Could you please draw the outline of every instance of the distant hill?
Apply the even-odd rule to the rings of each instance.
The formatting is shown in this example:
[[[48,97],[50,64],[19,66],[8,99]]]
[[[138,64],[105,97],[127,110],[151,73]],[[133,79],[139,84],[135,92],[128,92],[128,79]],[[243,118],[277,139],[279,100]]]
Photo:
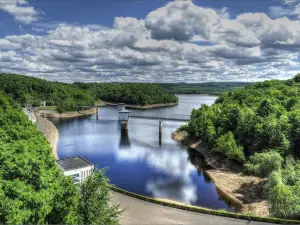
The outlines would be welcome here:
[[[41,102],[46,101],[47,106],[56,106],[56,110],[61,113],[68,111],[75,111],[78,105],[94,105],[94,102],[100,99],[106,101],[118,103],[122,102],[123,103],[137,105],[147,105],[169,103],[176,103],[179,99],[174,95],[169,93],[164,89],[155,84],[137,83],[76,83],[70,84],[59,82],[53,82],[37,78],[13,74],[0,74],[0,90],[9,95],[20,104],[23,105],[29,104],[35,106],[39,106]]]
[[[169,92],[169,93],[196,94],[205,94],[218,95],[225,91],[232,90],[238,88],[244,87],[252,83],[248,82],[218,82],[198,83],[186,83],[182,82],[180,83],[157,83],[157,85],[163,88]]]

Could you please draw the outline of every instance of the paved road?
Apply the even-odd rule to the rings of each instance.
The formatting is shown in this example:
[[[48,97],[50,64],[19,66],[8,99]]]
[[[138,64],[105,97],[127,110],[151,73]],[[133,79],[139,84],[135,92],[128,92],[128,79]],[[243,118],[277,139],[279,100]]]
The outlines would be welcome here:
[[[162,224],[166,225],[173,224],[205,225],[244,225],[248,224],[253,225],[270,225],[270,223],[257,222],[253,222],[249,223],[248,221],[217,216],[206,214],[192,212],[160,205],[144,201],[137,199],[118,193],[114,192],[112,195],[112,203],[120,203],[120,208],[124,210],[121,216],[121,225],[131,225]]]

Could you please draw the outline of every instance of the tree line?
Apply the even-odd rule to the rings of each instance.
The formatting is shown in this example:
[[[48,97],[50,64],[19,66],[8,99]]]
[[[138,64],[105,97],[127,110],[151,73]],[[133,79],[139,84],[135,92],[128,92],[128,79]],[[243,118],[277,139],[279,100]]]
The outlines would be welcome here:
[[[58,82],[53,82],[42,79],[12,74],[0,74],[0,90],[9,95],[20,104],[24,106],[27,104],[34,106],[40,106],[41,101],[46,101],[47,106],[55,105],[58,112],[60,113],[68,111],[73,111],[77,110],[77,106],[92,105],[99,99],[106,101],[118,103],[124,103],[138,105],[158,104],[178,102],[177,97],[154,84],[146,84],[134,83],[120,84],[98,83],[76,83],[70,84]]]
[[[36,128],[28,119],[18,104],[11,98],[0,92],[0,224],[118,224],[118,215],[117,206],[109,206],[109,193],[110,187],[109,182],[104,175],[104,171],[96,171],[88,180],[78,187],[74,185],[70,177],[65,177],[62,172],[56,165],[55,160],[51,152],[51,148],[44,136],[38,132]]]
[[[251,83],[247,82],[210,82],[206,83],[158,83],[157,85],[161,87],[170,93],[185,94],[203,94],[218,95],[225,91],[229,91],[232,90],[236,88],[241,88],[246,86]]]
[[[222,93],[212,106],[203,105],[198,109],[192,111],[191,119],[188,125],[181,127],[181,130],[186,130],[190,135],[199,137],[205,142],[212,151],[216,152],[224,157],[242,165],[245,171],[261,177],[267,177],[268,181],[265,187],[265,194],[269,201],[270,205],[270,212],[272,216],[287,218],[296,218],[300,216],[300,103],[300,73],[292,79],[283,81],[273,80],[251,84],[245,87]]]
[[[125,103],[135,105],[149,105],[153,104],[176,103],[179,99],[174,95],[169,93],[162,88],[155,84],[135,83],[117,83],[119,84],[111,83],[74,83],[73,86],[86,90],[96,99],[100,99],[105,101],[117,103]]]

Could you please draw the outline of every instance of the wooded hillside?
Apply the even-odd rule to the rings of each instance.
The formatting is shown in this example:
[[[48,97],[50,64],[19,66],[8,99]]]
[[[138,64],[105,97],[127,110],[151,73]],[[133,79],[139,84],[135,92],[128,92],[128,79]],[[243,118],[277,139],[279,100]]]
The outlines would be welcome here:
[[[262,177],[269,177],[269,182],[266,186],[266,194],[270,201],[271,206],[270,210],[273,216],[294,218],[300,215],[300,163],[299,159],[300,155],[300,73],[295,78],[284,81],[274,80],[252,84],[246,87],[227,92],[222,93],[213,106],[202,105],[201,109],[193,109],[191,119],[188,125],[181,128],[188,131],[190,135],[197,136],[207,143],[210,149],[233,161],[237,162],[244,166],[246,171]]]
[[[93,83],[79,83],[69,84],[57,82],[52,82],[36,78],[19,75],[9,74],[0,74],[0,90],[9,95],[19,103],[22,105],[30,104],[34,106],[39,106],[41,101],[47,101],[47,105],[55,105],[58,112],[74,111],[77,110],[77,106],[90,105],[94,105],[94,102],[100,99],[106,101],[118,103],[124,103],[138,105],[145,105],[169,103],[174,103],[178,101],[177,97],[154,84],[124,83],[125,84]]]

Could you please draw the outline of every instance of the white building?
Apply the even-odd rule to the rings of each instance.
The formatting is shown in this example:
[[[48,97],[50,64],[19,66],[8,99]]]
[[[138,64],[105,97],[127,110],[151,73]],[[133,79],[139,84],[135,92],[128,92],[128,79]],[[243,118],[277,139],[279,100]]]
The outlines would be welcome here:
[[[62,169],[63,172],[65,176],[70,176],[73,180],[75,185],[76,184],[80,183],[83,181],[91,174],[94,168],[94,165],[85,159],[79,156],[74,156],[76,157],[60,159],[56,161],[56,163],[60,169]]]

